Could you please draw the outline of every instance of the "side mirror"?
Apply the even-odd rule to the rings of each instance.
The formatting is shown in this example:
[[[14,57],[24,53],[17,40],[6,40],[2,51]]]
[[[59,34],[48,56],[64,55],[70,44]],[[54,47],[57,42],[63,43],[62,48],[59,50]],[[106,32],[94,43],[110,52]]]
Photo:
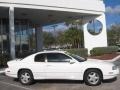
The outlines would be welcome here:
[[[74,64],[76,62],[74,60],[70,60],[70,64]]]

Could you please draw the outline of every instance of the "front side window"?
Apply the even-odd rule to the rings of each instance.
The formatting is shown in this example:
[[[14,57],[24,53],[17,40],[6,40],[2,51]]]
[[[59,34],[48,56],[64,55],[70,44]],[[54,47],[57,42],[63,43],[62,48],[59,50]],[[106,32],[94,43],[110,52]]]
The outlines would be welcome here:
[[[45,54],[39,54],[35,56],[35,62],[45,62]]]
[[[59,53],[49,53],[48,52],[47,57],[48,62],[69,62],[71,58],[69,56]]]
[[[71,54],[69,52],[69,55],[75,59],[80,62],[82,62],[86,61],[86,59],[81,57],[77,55]]]

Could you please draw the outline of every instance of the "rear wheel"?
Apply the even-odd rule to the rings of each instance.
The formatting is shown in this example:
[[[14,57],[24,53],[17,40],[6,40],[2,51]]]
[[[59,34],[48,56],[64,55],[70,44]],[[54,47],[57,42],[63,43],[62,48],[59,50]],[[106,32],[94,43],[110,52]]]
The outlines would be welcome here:
[[[19,81],[22,82],[20,83],[24,85],[28,85],[32,84],[34,79],[33,78],[32,72],[28,70],[22,70],[21,72],[20,70],[19,77]]]
[[[91,70],[86,71],[84,76],[84,80],[87,85],[93,86],[100,85],[102,81],[102,75],[100,71],[95,69],[91,69]]]

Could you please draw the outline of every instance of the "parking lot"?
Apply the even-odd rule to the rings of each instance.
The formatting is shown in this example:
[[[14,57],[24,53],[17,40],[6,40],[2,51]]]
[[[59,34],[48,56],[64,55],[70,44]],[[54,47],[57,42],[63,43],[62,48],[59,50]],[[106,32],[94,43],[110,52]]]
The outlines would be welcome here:
[[[14,90],[119,90],[120,88],[120,74],[117,79],[118,80],[111,80],[105,81],[99,86],[92,87],[90,86],[85,85],[82,81],[74,81],[60,80],[62,81],[58,80],[60,81],[56,80],[47,80],[37,81],[32,85],[28,86],[24,86],[20,84],[17,80],[13,80],[13,79],[6,76],[2,74],[0,74],[0,90],[11,90],[9,89]],[[120,61],[117,61],[113,63],[117,64],[116,65],[120,66]]]

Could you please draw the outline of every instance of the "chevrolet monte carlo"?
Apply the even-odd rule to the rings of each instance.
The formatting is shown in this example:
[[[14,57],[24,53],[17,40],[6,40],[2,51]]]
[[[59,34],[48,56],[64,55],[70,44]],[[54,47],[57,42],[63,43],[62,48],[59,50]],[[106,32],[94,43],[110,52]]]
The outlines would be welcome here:
[[[8,68],[6,68],[5,73],[8,76],[14,78],[18,78],[21,83],[25,85],[30,85],[35,80],[55,79],[60,80],[58,79],[65,80],[82,80],[88,85],[94,86],[99,85],[101,84],[102,80],[115,78],[119,74],[119,70],[118,67],[111,63],[106,62],[98,60],[90,59],[87,60],[79,56],[65,52],[66,51],[53,50],[51,51],[43,51],[30,55],[23,59],[18,59],[9,61],[7,64],[8,64]]]

